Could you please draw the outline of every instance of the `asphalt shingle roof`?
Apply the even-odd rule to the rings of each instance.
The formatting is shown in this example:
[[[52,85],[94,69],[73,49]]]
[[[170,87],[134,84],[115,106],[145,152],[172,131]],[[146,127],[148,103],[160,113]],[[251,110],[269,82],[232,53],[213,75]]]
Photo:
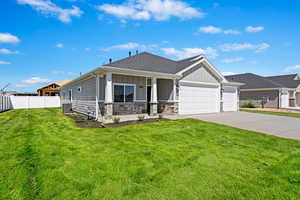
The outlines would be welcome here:
[[[288,75],[274,76],[264,77],[267,79],[278,83],[282,85],[287,88],[297,88],[300,84],[300,80],[295,80],[295,77],[298,75],[296,74],[292,74]]]
[[[126,69],[138,70],[156,72],[164,73],[175,74],[180,71],[200,60],[201,57],[197,56],[178,61],[176,61],[166,58],[155,55],[147,52],[144,52],[137,55],[132,56],[113,62],[105,65],[103,66],[108,66]],[[199,57],[199,59],[196,58]]]
[[[244,83],[246,85],[244,85],[239,88],[244,89],[253,89],[272,88],[281,88],[285,86],[261,76],[255,74],[249,73],[244,73],[246,74],[241,74],[225,76],[225,77],[228,81]]]

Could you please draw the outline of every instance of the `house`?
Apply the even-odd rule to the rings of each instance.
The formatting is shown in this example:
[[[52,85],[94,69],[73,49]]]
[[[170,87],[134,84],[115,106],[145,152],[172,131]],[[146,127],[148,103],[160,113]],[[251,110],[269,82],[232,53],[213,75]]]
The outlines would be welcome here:
[[[261,76],[251,73],[244,73],[246,74],[241,74],[226,76],[227,81],[235,81],[240,82],[245,84],[240,87],[240,104],[248,100],[252,100],[256,101],[257,105],[261,107],[262,106],[270,108],[286,108],[291,107],[300,106],[300,78],[297,74],[274,76]]]
[[[40,88],[37,90],[38,96],[59,96],[60,92],[60,90],[61,86],[62,86],[71,81],[72,80],[64,80],[54,83],[52,83],[44,87]]]
[[[37,96],[37,93],[25,92],[10,91],[6,91],[2,92],[0,90],[0,95],[15,96]]]
[[[71,102],[73,111],[91,115],[97,118],[100,116],[109,117],[113,115],[121,115],[146,113],[153,115],[160,113],[194,114],[205,113],[213,113],[223,111],[238,111],[238,87],[242,84],[227,81],[224,77],[205,57],[201,55],[178,61],[176,61],[145,52],[113,62],[110,58],[109,63],[95,69],[64,85],[61,90],[61,97],[63,102]]]

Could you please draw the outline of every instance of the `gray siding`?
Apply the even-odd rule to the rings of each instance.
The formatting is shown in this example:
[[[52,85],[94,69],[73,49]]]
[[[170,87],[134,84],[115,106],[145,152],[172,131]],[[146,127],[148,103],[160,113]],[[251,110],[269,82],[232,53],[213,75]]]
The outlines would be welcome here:
[[[185,77],[181,80],[189,81],[200,82],[217,83],[219,82],[217,78],[209,71],[207,70],[205,66],[201,64],[201,65],[195,67],[189,70],[183,74],[184,76]]]
[[[167,79],[158,79],[157,82],[157,92],[158,94],[157,93],[158,100],[173,100],[173,80]]]
[[[296,95],[296,105],[299,106],[300,106],[300,92],[297,92]]]
[[[117,74],[113,74],[112,79],[113,79],[113,83],[122,83],[135,84],[136,86],[136,100],[142,101],[146,101],[146,77],[133,76],[121,75]]]
[[[269,99],[269,103],[268,101],[265,105],[266,108],[278,108],[279,106],[279,94],[278,90],[270,90],[266,91],[241,91],[240,94],[240,105],[243,105],[246,101],[251,100],[255,101],[258,107],[261,107],[261,101],[263,97],[268,97]]]

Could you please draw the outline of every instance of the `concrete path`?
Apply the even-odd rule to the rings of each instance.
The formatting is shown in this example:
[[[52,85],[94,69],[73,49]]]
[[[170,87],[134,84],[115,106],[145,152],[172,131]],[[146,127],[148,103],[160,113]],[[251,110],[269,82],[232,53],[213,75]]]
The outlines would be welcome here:
[[[240,112],[226,112],[222,113],[207,114],[195,115],[186,115],[176,116],[179,118],[191,118],[227,125],[243,129],[251,130],[264,133],[286,138],[295,139],[300,140],[300,118],[287,117],[281,116],[261,114],[256,113]]]

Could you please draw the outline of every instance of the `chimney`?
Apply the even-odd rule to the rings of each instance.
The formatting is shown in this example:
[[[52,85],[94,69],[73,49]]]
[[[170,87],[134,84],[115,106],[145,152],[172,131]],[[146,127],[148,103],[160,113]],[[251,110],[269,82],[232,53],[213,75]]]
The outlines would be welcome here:
[[[131,57],[131,51],[129,51],[129,57]]]
[[[113,63],[112,62],[112,58],[109,58],[109,64]]]
[[[138,50],[136,50],[136,55],[138,55]]]

